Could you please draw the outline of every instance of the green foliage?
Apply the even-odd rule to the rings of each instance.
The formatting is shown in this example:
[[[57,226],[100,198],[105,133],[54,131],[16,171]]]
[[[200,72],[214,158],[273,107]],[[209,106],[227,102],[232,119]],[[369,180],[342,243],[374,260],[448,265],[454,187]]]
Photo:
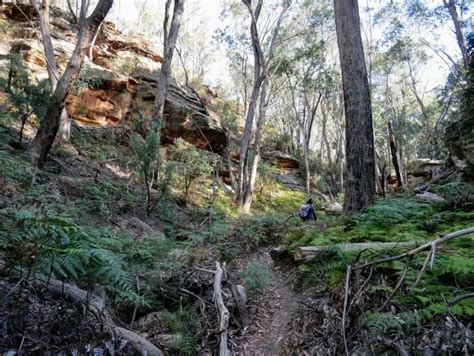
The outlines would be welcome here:
[[[219,253],[220,259],[221,260],[225,262],[229,262],[233,260],[234,258],[238,256],[239,252],[238,251],[233,245],[234,244],[230,243],[223,242],[217,244],[217,249]]]
[[[159,135],[156,130],[152,127],[152,117],[142,117],[142,123],[148,127],[148,130],[145,141],[141,136],[137,134],[133,135],[131,141],[131,147],[140,165],[140,171],[144,176],[145,180],[151,180],[156,164],[157,157],[159,148],[158,145]]]
[[[252,260],[247,266],[241,273],[246,287],[251,293],[262,294],[264,290],[265,286],[269,281],[269,274],[266,266],[262,264],[256,260]]]
[[[393,330],[400,334],[404,328],[407,329],[414,326],[420,326],[426,317],[430,316],[429,311],[421,310],[408,313],[390,314],[392,313],[369,313],[363,318],[363,322],[368,328],[373,336],[379,335],[389,330]]]
[[[449,210],[474,210],[474,185],[463,182],[450,182],[443,185],[437,186],[433,189],[436,193],[440,194],[444,197],[446,201],[441,204],[442,208]]]
[[[46,112],[48,102],[51,92],[50,86],[48,80],[43,80],[36,83],[31,80],[19,54],[12,54],[10,57],[9,79],[0,79],[0,85],[4,90],[8,97],[9,101],[13,104],[12,108],[15,113],[21,120],[23,126],[33,113],[37,118],[42,119]]]
[[[0,175],[6,183],[17,182],[23,187],[29,186],[33,175],[34,171],[33,167],[27,162],[27,158],[21,155],[13,156],[10,152],[6,150],[0,145],[0,165],[3,169],[0,169]],[[7,137],[6,131],[0,126],[0,142],[6,142],[8,135]]]
[[[177,335],[179,338],[178,342],[179,346],[180,354],[185,355],[196,355],[196,341],[193,333],[195,332],[198,322],[199,317],[192,306],[187,306],[181,307],[174,313],[168,312],[163,312],[163,320],[165,324],[170,330],[173,335]]]
[[[280,218],[277,216],[250,216],[246,217],[242,217],[238,223],[234,226],[234,230],[230,232],[241,241],[251,246],[256,247],[263,245],[263,244],[278,240],[282,232],[282,224]]]
[[[9,209],[2,210],[0,214],[0,246],[5,254],[5,262],[9,268],[18,267],[30,269],[37,273],[61,279],[86,280],[90,283],[97,282],[108,287],[120,294],[134,295],[133,288],[130,276],[126,269],[124,260],[121,255],[121,249],[127,241],[126,237],[114,234],[110,230],[89,228],[76,224],[71,216],[44,207],[40,209],[23,209],[16,211]]]
[[[273,181],[271,191],[269,189],[268,194],[262,193],[264,194],[257,194],[254,199],[253,207],[257,210],[261,210],[267,213],[274,214],[289,214],[296,213],[305,198],[304,194],[300,191],[295,191],[286,189],[277,182]]]
[[[258,176],[256,189],[256,193],[259,197],[264,195],[266,189],[268,196],[272,197],[272,190],[275,185],[276,176],[279,174],[279,168],[263,161],[258,164]]]
[[[241,118],[240,111],[239,103],[235,101],[228,100],[224,100],[217,98],[210,104],[212,110],[218,114],[222,121],[222,125],[232,133],[237,135],[239,131],[239,122]]]
[[[206,152],[198,149],[181,138],[176,138],[170,150],[170,158],[175,162],[179,176],[179,177],[183,179],[185,199],[186,201],[192,184],[197,178],[208,175],[212,172],[212,167],[209,163],[209,159]]]
[[[81,89],[89,88],[90,89],[98,88],[102,87],[104,83],[104,79],[96,76],[94,69],[87,63],[82,66],[79,74],[75,81],[73,82],[71,90],[77,94]]]

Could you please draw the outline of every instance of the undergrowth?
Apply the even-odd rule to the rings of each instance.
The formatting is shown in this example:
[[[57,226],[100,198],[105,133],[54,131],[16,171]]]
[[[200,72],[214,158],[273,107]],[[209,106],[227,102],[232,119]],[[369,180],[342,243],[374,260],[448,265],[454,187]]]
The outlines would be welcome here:
[[[447,242],[439,246],[432,265],[429,264],[418,284],[414,285],[426,258],[428,252],[414,256],[409,265],[403,285],[396,293],[391,301],[392,312],[376,311],[377,302],[381,304],[394,289],[406,266],[404,260],[388,262],[375,266],[366,291],[366,301],[370,307],[364,312],[359,321],[373,336],[389,332],[402,333],[425,325],[429,322],[451,315],[461,320],[471,320],[474,315],[474,298],[469,298],[451,305],[449,301],[458,296],[472,292],[474,263],[474,237],[470,235]],[[423,242],[432,240],[444,234],[473,226],[474,222],[472,187],[462,183],[450,183],[436,187],[436,192],[444,196],[446,201],[439,203],[421,202],[407,196],[395,197],[377,201],[374,205],[353,216],[336,219],[323,216],[315,227],[310,225],[294,226],[285,240],[286,244],[290,251],[299,246],[331,246],[338,243],[416,241]],[[367,250],[360,253],[344,253],[331,249],[327,254],[318,256],[316,260],[300,265],[299,270],[303,287],[332,292],[338,291],[346,276],[346,267],[382,257],[380,253]],[[396,255],[407,250],[394,249],[383,253],[384,256]],[[364,280],[368,275],[356,277]]]

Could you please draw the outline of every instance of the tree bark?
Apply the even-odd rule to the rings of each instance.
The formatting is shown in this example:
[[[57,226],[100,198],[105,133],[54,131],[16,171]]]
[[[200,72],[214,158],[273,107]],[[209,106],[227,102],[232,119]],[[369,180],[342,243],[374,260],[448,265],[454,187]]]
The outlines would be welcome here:
[[[241,145],[239,179],[239,189],[241,204],[241,211],[247,213],[250,211],[257,174],[258,165],[260,158],[261,140],[263,133],[263,129],[266,118],[266,107],[268,98],[269,72],[276,48],[279,30],[285,13],[289,7],[290,3],[285,3],[276,23],[273,32],[268,53],[265,59],[258,34],[257,23],[263,2],[259,0],[254,11],[249,0],[243,0],[251,16],[251,35],[255,61],[254,66],[254,84],[252,92],[252,96],[250,104]],[[250,176],[246,179],[248,173],[249,155],[249,146],[255,113],[256,103],[260,95],[259,110],[255,138],[252,166],[250,172]]]
[[[40,27],[43,40],[43,46],[47,69],[51,89],[52,93],[56,88],[59,77],[57,65],[51,36],[49,11],[51,6],[57,6],[54,1],[50,5],[49,0],[42,0],[38,7],[37,0],[31,0],[30,2],[37,12],[40,22]],[[70,120],[64,107],[60,115],[60,125],[58,133],[58,137],[60,141],[69,141],[70,137],[70,129],[71,125]]]
[[[259,112],[256,131],[254,152],[252,164],[250,175],[248,183],[244,188],[244,195],[242,205],[242,212],[247,213],[250,211],[256,180],[257,174],[258,164],[260,160],[261,142],[263,127],[265,120],[267,94],[268,80],[264,80],[262,86],[260,95]]]
[[[264,78],[261,72],[263,66],[262,61],[263,56],[258,33],[257,23],[261,10],[263,4],[263,0],[259,0],[255,8],[253,10],[250,0],[243,0],[251,16],[251,35],[254,58],[254,80],[243,132],[240,151],[237,198],[242,205],[247,183],[248,170],[249,149],[257,102],[259,95],[261,86]]]
[[[466,70],[468,69],[469,61],[469,56],[464,34],[458,12],[457,13],[456,5],[454,0],[443,0],[444,5],[448,9],[455,28],[455,33],[458,45],[460,49],[462,56],[464,68]]]
[[[219,336],[219,356],[230,356],[231,353],[228,347],[228,332],[227,330],[229,322],[230,315],[228,310],[224,302],[222,294],[222,288],[223,270],[221,267],[220,263],[216,261],[216,269],[214,283],[214,299],[219,315],[219,328],[218,332]]]
[[[178,34],[181,23],[184,10],[184,0],[174,0],[174,8],[171,23],[168,30],[169,10],[171,4],[171,0],[167,0],[165,7],[164,34],[164,46],[163,59],[160,73],[158,77],[158,86],[155,97],[153,109],[154,129],[158,135],[158,148],[160,145],[160,132],[162,124],[164,107],[170,79],[171,77],[171,66]],[[159,169],[160,162],[159,153],[158,154],[158,160],[157,164]]]
[[[372,203],[375,195],[375,173],[374,142],[370,93],[361,36],[358,0],[335,0],[335,10],[336,28],[343,83],[344,102],[346,121],[346,171],[344,209],[345,213],[352,213]]]
[[[104,19],[113,4],[113,0],[100,0],[93,12],[89,17],[85,18],[85,9],[81,9],[81,24],[77,42],[75,48],[64,72],[57,82],[55,89],[52,93],[46,112],[34,139],[30,146],[29,150],[38,167],[42,167],[45,163],[50,150],[59,130],[61,114],[64,108],[67,95],[73,82],[79,73],[87,49],[97,29]]]
[[[389,142],[391,151],[392,160],[396,174],[397,180],[397,186],[399,187],[403,187],[403,183],[402,178],[399,161],[398,158],[397,147],[392,127],[391,122],[390,120],[388,123]]]

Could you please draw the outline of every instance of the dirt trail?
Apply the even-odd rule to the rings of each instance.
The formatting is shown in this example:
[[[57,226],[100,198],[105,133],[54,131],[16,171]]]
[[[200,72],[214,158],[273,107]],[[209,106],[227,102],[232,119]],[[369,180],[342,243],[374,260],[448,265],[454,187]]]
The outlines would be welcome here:
[[[297,299],[295,294],[291,288],[291,280],[285,272],[281,270],[279,266],[273,262],[267,250],[259,253],[258,258],[259,262],[266,266],[268,270],[270,279],[269,283],[266,287],[263,295],[250,304],[250,309],[252,316],[251,323],[239,344],[239,349],[235,351],[235,355],[269,355],[285,355],[289,353],[285,349],[285,341],[289,332],[289,328],[293,313],[297,305]]]

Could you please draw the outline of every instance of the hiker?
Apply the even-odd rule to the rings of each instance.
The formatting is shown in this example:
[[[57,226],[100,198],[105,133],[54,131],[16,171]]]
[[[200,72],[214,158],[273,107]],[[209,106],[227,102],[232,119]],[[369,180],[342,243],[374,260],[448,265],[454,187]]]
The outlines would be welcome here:
[[[309,199],[305,204],[301,205],[299,214],[300,218],[304,221],[316,221],[317,217],[316,216],[315,210],[312,204],[313,204],[313,200]]]

